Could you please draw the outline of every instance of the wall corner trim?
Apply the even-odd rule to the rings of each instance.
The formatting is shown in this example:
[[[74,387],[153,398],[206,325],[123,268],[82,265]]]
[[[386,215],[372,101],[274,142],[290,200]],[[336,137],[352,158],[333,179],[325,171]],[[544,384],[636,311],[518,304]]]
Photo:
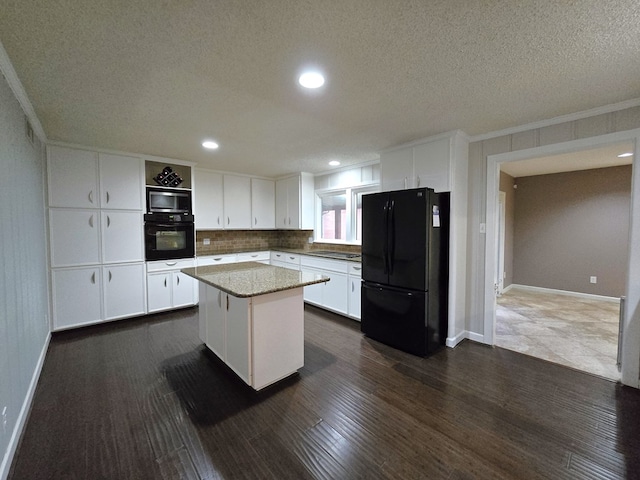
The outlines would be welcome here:
[[[0,41],[0,69],[10,87],[26,115],[35,133],[43,143],[47,143],[47,138],[43,128],[28,97],[24,88],[16,72],[2,43]]]
[[[468,338],[469,332],[465,330],[464,330],[453,337],[447,337],[446,342],[446,346],[450,348],[452,348],[456,346],[463,340],[467,338]]]
[[[23,431],[25,426],[32,403],[39,378],[43,368],[44,362],[51,338],[51,332],[49,332],[44,343],[24,400],[8,445],[7,449],[0,465],[0,480],[7,480],[12,463],[15,454]]]

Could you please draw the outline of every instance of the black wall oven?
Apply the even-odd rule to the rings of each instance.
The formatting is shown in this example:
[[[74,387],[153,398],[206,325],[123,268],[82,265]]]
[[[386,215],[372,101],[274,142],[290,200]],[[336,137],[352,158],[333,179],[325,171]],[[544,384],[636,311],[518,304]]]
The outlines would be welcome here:
[[[194,219],[193,215],[183,215],[154,213],[144,215],[145,224],[144,228],[145,242],[145,255],[147,261],[192,258],[195,256],[195,234]]]

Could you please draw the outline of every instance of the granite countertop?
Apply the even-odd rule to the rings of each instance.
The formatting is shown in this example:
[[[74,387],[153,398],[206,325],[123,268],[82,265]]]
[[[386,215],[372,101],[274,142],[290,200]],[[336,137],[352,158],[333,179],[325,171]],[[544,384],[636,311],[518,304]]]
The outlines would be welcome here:
[[[328,258],[332,259],[348,261],[352,262],[361,263],[361,254],[348,254],[351,255],[356,255],[354,256],[344,256],[342,252],[333,251],[327,250],[306,250],[302,249],[280,248],[274,248],[271,250],[287,253],[291,253],[301,255],[315,256],[323,258]]]
[[[181,272],[236,297],[245,298],[286,290],[329,281],[329,277],[314,273],[294,270],[264,264],[256,262],[244,262],[232,264],[214,265],[181,269]]]

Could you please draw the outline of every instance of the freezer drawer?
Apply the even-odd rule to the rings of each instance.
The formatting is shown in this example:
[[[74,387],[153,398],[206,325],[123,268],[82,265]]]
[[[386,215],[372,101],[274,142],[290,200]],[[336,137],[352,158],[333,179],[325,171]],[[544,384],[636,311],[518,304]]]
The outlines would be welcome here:
[[[369,284],[365,282],[362,286],[361,299],[361,330],[366,336],[403,351],[417,355],[423,356],[429,353],[427,338],[429,334],[426,321],[427,303],[426,292],[397,290],[374,284]]]

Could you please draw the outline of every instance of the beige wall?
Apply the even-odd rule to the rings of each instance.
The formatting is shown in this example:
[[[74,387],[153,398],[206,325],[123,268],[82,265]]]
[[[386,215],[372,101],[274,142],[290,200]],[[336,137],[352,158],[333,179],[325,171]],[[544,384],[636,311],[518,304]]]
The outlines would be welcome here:
[[[625,166],[516,178],[517,188],[515,195],[514,283],[525,285],[616,297],[624,296],[628,259],[628,242],[632,167]],[[590,283],[590,276],[597,276],[597,284]]]
[[[622,110],[557,124],[470,143],[469,148],[468,216],[469,220],[468,236],[467,289],[469,297],[467,304],[467,330],[478,339],[484,336],[485,289],[485,234],[480,232],[480,225],[486,221],[487,169],[487,156],[586,138],[640,128],[640,107],[633,107]]]
[[[505,288],[513,283],[514,271],[514,238],[515,204],[515,188],[514,190],[515,179],[504,172],[500,172],[500,183],[499,187],[500,191],[505,193],[505,234],[504,257],[504,276],[503,287]]]

